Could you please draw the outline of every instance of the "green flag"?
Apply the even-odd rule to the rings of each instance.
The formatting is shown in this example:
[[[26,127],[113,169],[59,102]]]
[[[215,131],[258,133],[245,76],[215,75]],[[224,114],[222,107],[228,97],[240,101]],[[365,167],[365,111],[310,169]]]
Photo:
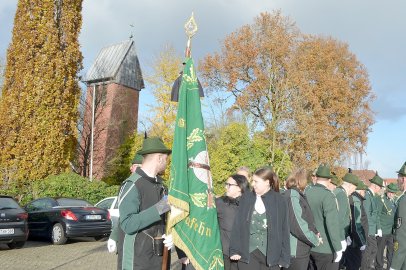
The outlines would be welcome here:
[[[168,220],[168,232],[172,234],[175,245],[184,251],[196,270],[224,269],[223,257],[216,209],[212,192],[212,181],[205,137],[203,120],[197,80],[192,59],[187,57],[179,92],[178,107],[173,145],[170,177],[171,181],[168,200],[172,207]]]

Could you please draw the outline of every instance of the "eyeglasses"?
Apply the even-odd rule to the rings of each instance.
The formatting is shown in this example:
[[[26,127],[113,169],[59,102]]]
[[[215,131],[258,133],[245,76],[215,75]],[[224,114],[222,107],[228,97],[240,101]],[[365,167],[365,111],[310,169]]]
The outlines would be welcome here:
[[[228,188],[232,186],[238,186],[238,184],[225,183],[225,187]]]

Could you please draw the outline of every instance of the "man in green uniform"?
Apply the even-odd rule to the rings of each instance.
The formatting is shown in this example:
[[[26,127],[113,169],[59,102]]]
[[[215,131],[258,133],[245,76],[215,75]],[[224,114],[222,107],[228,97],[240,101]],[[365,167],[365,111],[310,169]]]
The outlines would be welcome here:
[[[395,233],[394,254],[390,270],[397,270],[406,269],[406,225],[402,223],[406,221],[406,200],[404,195],[406,188],[406,161],[398,172],[398,186],[402,194],[398,201],[398,206],[396,214],[395,227]]]
[[[340,235],[343,252],[347,248],[347,244],[351,245],[350,230],[351,213],[350,209],[349,196],[356,190],[358,181],[358,177],[351,173],[347,173],[343,178],[343,182],[341,186],[337,187],[333,192],[335,195],[337,200],[339,217],[340,227]],[[345,255],[340,262],[340,268],[344,269],[345,261]]]
[[[109,252],[112,253],[117,251],[118,231],[118,224],[115,224],[118,222],[113,222],[112,225],[112,231],[109,238],[107,242],[107,247]],[[138,152],[134,155],[134,157],[131,163],[131,167],[130,168],[131,174],[134,173],[137,168],[141,166],[143,158]]]
[[[381,209],[380,213],[379,213],[382,230],[382,237],[377,237],[377,245],[378,249],[377,254],[375,267],[379,270],[382,270],[384,265],[384,253],[385,247],[387,248],[386,252],[387,264],[388,267],[385,269],[388,269],[391,263],[393,255],[394,240],[393,237],[393,231],[395,219],[396,206],[395,199],[395,193],[399,191],[397,185],[391,182],[386,188],[386,192],[382,195],[378,201],[379,209]]]
[[[329,185],[332,176],[328,165],[323,164],[319,166],[316,172],[316,184],[306,190],[306,194],[308,202],[314,217],[316,227],[323,241],[320,245],[311,249],[310,262],[313,269],[338,269],[338,263],[342,256],[342,248],[340,234],[337,203],[334,194],[326,187]]]
[[[144,139],[142,148],[138,153],[143,156],[143,160],[142,164],[123,184],[120,190],[119,197],[119,227],[118,250],[118,270],[132,270],[161,269],[162,263],[162,257],[154,251],[154,238],[160,237],[164,232],[164,213],[170,210],[164,191],[163,180],[159,175],[165,170],[167,163],[167,158],[172,151],[165,146],[160,138],[154,137]]]
[[[382,232],[380,222],[379,213],[380,209],[378,208],[377,201],[378,200],[376,196],[380,191],[383,186],[383,180],[377,173],[370,181],[370,185],[365,195],[364,207],[367,215],[368,223],[368,232],[366,248],[362,260],[361,265],[361,269],[375,269],[375,262],[377,251],[377,243],[376,238],[377,236],[382,237]]]
[[[356,191],[352,193],[350,197],[351,219],[350,233],[351,243],[347,249],[344,255],[346,259],[346,266],[345,264],[347,270],[359,270],[361,265],[362,258],[365,251],[366,245],[366,240],[368,228],[368,223],[365,210],[363,206],[365,199],[365,192],[368,188],[361,179],[357,183]]]

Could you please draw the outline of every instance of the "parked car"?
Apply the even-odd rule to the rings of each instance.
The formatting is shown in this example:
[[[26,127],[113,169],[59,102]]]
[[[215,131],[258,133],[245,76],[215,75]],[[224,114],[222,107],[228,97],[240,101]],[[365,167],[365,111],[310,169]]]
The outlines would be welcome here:
[[[85,200],[69,198],[41,198],[31,202],[24,207],[28,213],[28,223],[30,236],[43,237],[50,238],[53,244],[58,245],[65,244],[68,238],[77,237],[94,237],[96,240],[103,239],[109,235],[111,231],[111,221],[109,212],[107,210],[95,207]]]
[[[102,208],[108,210],[110,214],[112,221],[113,224],[117,224],[119,216],[118,201],[117,196],[112,196],[114,197],[108,197],[103,199],[95,204],[96,207]]]
[[[19,205],[12,197],[8,196],[0,195],[0,243],[6,243],[10,249],[18,248],[22,248],[27,240],[28,234],[27,218],[28,216],[25,210],[19,206]]]

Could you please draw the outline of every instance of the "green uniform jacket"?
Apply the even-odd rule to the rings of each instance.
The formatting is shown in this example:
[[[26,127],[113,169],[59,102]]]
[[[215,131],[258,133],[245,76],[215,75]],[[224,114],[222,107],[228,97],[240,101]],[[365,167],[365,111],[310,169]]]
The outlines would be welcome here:
[[[289,211],[290,225],[290,239],[291,257],[296,257],[300,258],[309,256],[311,247],[319,245],[318,240],[316,227],[315,227],[313,215],[311,211],[310,207],[304,194],[300,192],[297,188],[293,187],[294,188],[289,189],[284,193],[284,197],[287,199]]]
[[[119,195],[119,222],[120,228],[124,234],[123,242],[117,244],[122,245],[122,253],[120,252],[121,247],[118,248],[119,252],[119,264],[118,268],[127,270],[134,269],[133,266],[135,260],[139,260],[142,258],[135,258],[134,256],[135,240],[138,232],[161,220],[161,217],[156,207],[152,205],[146,208],[142,209],[141,201],[144,199],[141,197],[149,194],[143,194],[143,190],[138,190],[137,185],[140,183],[136,183],[138,180],[143,181],[145,180],[139,175],[138,171],[142,171],[139,167],[136,172],[131,175],[122,185]],[[160,198],[155,198],[155,203],[159,201]],[[150,197],[155,197],[152,193]],[[136,247],[140,249],[144,247]]]
[[[398,201],[398,206],[396,214],[395,237],[395,249],[393,258],[391,268],[396,269],[394,270],[406,269],[406,226],[405,224],[403,224],[406,220],[406,199],[404,193]]]
[[[351,237],[353,241],[352,242],[352,247],[360,247],[366,244],[366,239],[368,227],[368,219],[367,221],[365,210],[363,206],[363,203],[366,199],[354,191],[351,196],[352,200],[352,212],[352,233]]]
[[[373,236],[377,233],[378,229],[381,229],[379,214],[380,209],[378,209],[377,200],[378,200],[371,190],[367,189],[365,193],[365,200],[363,204],[367,215],[368,221],[368,235]]]
[[[339,187],[335,189],[333,193],[335,194],[337,201],[338,205],[339,221],[341,226],[340,229],[340,234],[341,240],[345,240],[346,238],[349,234],[351,217],[350,208],[348,197],[346,192],[343,187]]]
[[[385,235],[389,235],[393,233],[393,229],[395,220],[396,209],[396,205],[394,201],[387,197],[386,193],[385,195],[381,196],[379,196],[379,200],[377,201],[378,207],[379,210],[380,208],[379,218],[380,216],[380,222],[382,229],[382,234]]]
[[[310,251],[327,254],[333,254],[336,252],[341,250],[340,225],[338,217],[338,211],[336,199],[333,193],[324,186],[319,184],[315,184],[310,188],[306,190],[306,196],[310,207],[314,217],[316,228],[322,237],[323,243],[318,246],[311,249]]]

